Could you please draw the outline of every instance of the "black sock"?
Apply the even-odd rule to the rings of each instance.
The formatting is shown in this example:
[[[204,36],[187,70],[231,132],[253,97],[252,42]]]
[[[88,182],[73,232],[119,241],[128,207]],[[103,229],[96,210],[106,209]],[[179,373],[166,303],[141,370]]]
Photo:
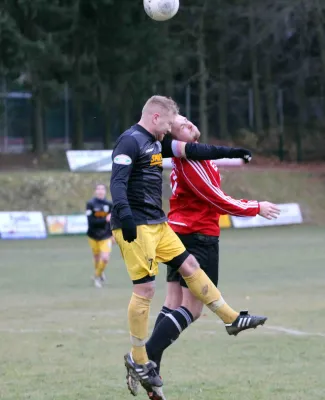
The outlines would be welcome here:
[[[162,319],[153,332],[149,340],[146,344],[146,348],[149,359],[153,361],[157,364],[157,371],[159,374],[161,360],[163,352],[167,348],[179,337],[180,333],[188,327],[193,321],[193,317],[190,311],[182,306],[170,313],[169,313]]]
[[[161,310],[156,319],[153,331],[154,331],[160,322],[164,319],[166,315],[172,312],[173,312],[173,310],[168,308],[169,307],[163,306]]]

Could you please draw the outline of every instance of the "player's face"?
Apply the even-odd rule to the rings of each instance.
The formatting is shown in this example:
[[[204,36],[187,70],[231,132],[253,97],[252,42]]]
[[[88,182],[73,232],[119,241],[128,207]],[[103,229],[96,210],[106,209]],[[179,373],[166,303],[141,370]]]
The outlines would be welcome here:
[[[185,142],[197,142],[200,136],[200,133],[198,129],[192,122],[188,121],[186,117],[180,115],[178,116],[177,116],[172,126],[171,132],[174,139],[176,139]]]
[[[99,185],[96,187],[95,194],[96,198],[100,199],[104,199],[106,196],[106,189],[104,185]]]
[[[176,117],[174,113],[172,112],[163,112],[159,113],[155,113],[153,116],[153,123],[155,131],[156,139],[160,141],[162,141],[164,137],[167,133],[171,132],[171,128],[174,122]]]

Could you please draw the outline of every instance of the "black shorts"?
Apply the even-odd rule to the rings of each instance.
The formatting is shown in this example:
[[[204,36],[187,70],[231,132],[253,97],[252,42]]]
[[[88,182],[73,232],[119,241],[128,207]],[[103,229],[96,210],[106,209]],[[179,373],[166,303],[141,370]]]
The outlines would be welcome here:
[[[219,260],[219,237],[215,236],[210,236],[196,233],[184,235],[178,234],[177,235],[180,239],[189,253],[195,257],[204,271],[214,284],[216,287],[218,284]],[[187,287],[186,283],[182,277],[175,268],[167,265],[167,282],[180,282],[180,286]]]

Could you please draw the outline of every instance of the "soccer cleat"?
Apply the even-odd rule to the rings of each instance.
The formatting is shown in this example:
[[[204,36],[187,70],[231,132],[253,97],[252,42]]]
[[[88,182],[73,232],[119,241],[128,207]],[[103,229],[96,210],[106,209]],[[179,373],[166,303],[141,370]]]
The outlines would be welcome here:
[[[101,282],[106,282],[106,276],[104,272],[103,272],[100,277]]]
[[[101,279],[96,277],[95,279],[94,277],[94,286],[97,288],[102,288],[102,283]]]
[[[150,399],[155,400],[166,400],[162,390],[163,383],[160,377],[155,370],[156,366],[154,362],[150,361],[143,365],[137,364],[134,362],[130,353],[129,353],[124,356],[125,365],[127,370],[127,377],[126,375],[128,389],[133,396],[137,396],[139,387],[139,382],[146,391]]]
[[[244,330],[250,329],[254,328],[255,329],[260,325],[264,325],[267,319],[267,317],[261,316],[256,316],[248,314],[248,311],[241,311],[240,314],[233,323],[225,325],[227,331],[229,335],[232,335],[237,336],[237,334]]]

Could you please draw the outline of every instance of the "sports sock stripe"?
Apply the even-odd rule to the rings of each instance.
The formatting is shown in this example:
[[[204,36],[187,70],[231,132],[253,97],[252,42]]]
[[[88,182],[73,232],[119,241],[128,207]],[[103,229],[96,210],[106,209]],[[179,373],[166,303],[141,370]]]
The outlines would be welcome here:
[[[181,333],[183,329],[182,328],[176,319],[172,314],[167,314],[166,317],[170,318],[173,322],[179,331]]]

